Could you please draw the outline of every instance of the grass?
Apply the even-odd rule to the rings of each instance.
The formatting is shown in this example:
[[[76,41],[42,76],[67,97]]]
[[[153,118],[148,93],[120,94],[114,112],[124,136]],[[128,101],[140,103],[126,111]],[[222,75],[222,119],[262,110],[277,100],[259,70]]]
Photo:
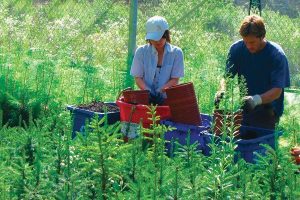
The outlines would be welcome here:
[[[284,130],[279,147],[261,159],[259,164],[253,165],[241,161],[234,163],[233,158],[235,144],[232,140],[223,142],[221,146],[213,146],[214,152],[209,158],[197,153],[192,145],[185,146],[171,158],[166,156],[162,150],[162,132],[167,130],[159,125],[152,126],[152,130],[156,135],[153,148],[145,148],[141,138],[128,143],[122,142],[117,125],[98,127],[103,121],[94,120],[88,137],[79,137],[71,141],[71,119],[68,112],[64,111],[66,105],[90,102],[93,98],[104,101],[114,101],[119,91],[125,87],[129,4],[122,1],[67,1],[53,0],[46,4],[35,4],[30,1],[19,1],[5,0],[0,3],[0,120],[0,183],[1,199],[176,199],[259,199],[263,197],[274,199],[296,199],[300,196],[298,175],[293,174],[298,169],[291,161],[288,148],[299,143],[299,107],[286,105],[285,113],[278,128]],[[247,11],[224,1],[206,1],[179,1],[144,2],[139,4],[137,44],[144,44],[145,22],[149,16],[162,15],[166,17],[172,27],[171,32],[172,43],[181,47],[185,56],[185,76],[181,82],[193,81],[202,113],[212,113],[214,96],[223,73],[228,48],[233,41],[237,40],[239,23]],[[299,86],[299,43],[300,39],[299,30],[300,18],[291,18],[267,9],[262,11],[267,25],[267,38],[280,43],[287,54],[289,60],[293,86]]]

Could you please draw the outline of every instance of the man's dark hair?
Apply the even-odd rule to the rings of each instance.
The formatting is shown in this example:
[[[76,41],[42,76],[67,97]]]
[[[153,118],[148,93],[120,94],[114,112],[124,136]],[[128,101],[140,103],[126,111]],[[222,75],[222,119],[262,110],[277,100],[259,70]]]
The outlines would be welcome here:
[[[251,15],[246,17],[245,17],[243,21],[242,22],[239,32],[242,37],[246,37],[250,35],[260,38],[264,38],[266,34],[266,31],[263,19],[259,16],[255,15]]]

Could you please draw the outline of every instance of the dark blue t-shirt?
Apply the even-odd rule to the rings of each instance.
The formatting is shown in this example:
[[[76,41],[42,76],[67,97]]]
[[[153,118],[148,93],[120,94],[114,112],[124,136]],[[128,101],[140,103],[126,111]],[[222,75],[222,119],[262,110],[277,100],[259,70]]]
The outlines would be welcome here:
[[[273,88],[282,88],[283,90],[280,97],[271,103],[277,116],[281,116],[283,112],[284,88],[290,86],[290,80],[288,62],[284,52],[281,47],[277,44],[273,42],[267,41],[266,46],[260,51],[256,53],[250,53],[244,44],[243,40],[239,40],[232,45],[229,52],[226,65],[226,72],[231,73],[234,77],[237,73],[239,77],[243,75],[246,81],[246,86],[248,90],[248,95],[262,94]]]

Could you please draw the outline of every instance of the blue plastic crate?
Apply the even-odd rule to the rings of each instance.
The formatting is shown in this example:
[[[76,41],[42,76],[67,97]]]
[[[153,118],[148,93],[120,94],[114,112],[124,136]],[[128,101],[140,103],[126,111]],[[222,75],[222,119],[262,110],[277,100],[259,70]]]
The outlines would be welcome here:
[[[251,163],[255,163],[257,158],[257,155],[255,155],[255,152],[263,156],[267,155],[266,154],[266,148],[260,145],[263,144],[267,144],[273,148],[275,148],[275,137],[278,136],[282,135],[282,131],[278,131],[276,132],[273,130],[247,126],[241,126],[240,130],[240,134],[241,138],[245,138],[248,135],[252,135],[252,138],[246,139],[240,139],[236,142],[238,146],[237,145],[236,154],[237,152],[236,161],[238,157],[242,158],[247,162]]]
[[[94,112],[78,108],[75,106],[67,106],[67,109],[72,113],[73,117],[73,126],[72,137],[73,139],[76,135],[76,132],[81,132],[82,134],[85,130],[85,124],[87,120],[90,122],[92,118],[93,118],[95,114],[99,116],[99,119],[103,118],[105,115],[105,113]],[[120,120],[120,113],[119,111],[117,112],[107,112],[108,125],[109,124],[113,124],[118,121]],[[111,105],[117,105],[114,103],[105,103]]]
[[[277,131],[255,127],[245,126],[242,125],[240,129],[240,136],[242,139],[237,138],[236,143],[237,145],[235,158],[236,162],[238,158],[243,158],[247,162],[251,163],[255,163],[257,158],[256,152],[257,153],[265,157],[266,153],[266,149],[260,144],[267,144],[273,148],[275,148],[275,137],[282,135],[282,131]],[[196,126],[184,124],[176,123],[169,120],[164,120],[160,123],[171,126],[176,128],[176,130],[165,132],[165,140],[170,142],[166,142],[166,148],[169,154],[172,149],[174,149],[174,144],[171,143],[172,139],[179,142],[182,146],[186,144],[187,134],[190,130],[190,144],[194,144],[197,140],[198,144],[197,149],[202,151],[203,155],[210,155],[210,147],[207,145],[211,142],[212,134],[210,133],[211,129],[212,116],[204,114],[201,114],[202,122],[202,126]],[[245,137],[251,132],[252,138]],[[218,143],[219,139],[214,141]]]
[[[208,115],[204,114],[201,114],[202,124],[202,126],[196,126],[178,123],[173,122],[169,120],[162,120],[161,123],[162,124],[176,128],[176,130],[166,132],[164,137],[167,142],[166,143],[166,147],[168,154],[171,154],[172,148],[174,151],[174,143],[171,142],[173,141],[177,141],[182,145],[186,145],[186,141],[188,134],[189,131],[190,133],[190,144],[194,144],[194,143],[198,142],[197,150],[201,150],[204,155],[209,155],[209,150],[210,150],[207,144],[209,143],[211,139],[211,135],[207,133],[211,126],[212,117]]]

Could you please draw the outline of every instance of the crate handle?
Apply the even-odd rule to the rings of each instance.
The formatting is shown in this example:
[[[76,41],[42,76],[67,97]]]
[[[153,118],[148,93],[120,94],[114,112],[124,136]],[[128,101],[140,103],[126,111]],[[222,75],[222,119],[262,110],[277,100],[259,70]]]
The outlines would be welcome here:
[[[118,94],[116,99],[119,100],[121,95],[122,95],[124,91],[132,90],[132,88],[130,87],[128,87],[124,89],[119,92],[119,94]]]
[[[129,122],[127,124],[126,131],[125,132],[126,137],[127,136],[129,131],[131,122],[132,120],[132,116],[136,109],[136,105],[133,105],[131,108],[129,119]]]

